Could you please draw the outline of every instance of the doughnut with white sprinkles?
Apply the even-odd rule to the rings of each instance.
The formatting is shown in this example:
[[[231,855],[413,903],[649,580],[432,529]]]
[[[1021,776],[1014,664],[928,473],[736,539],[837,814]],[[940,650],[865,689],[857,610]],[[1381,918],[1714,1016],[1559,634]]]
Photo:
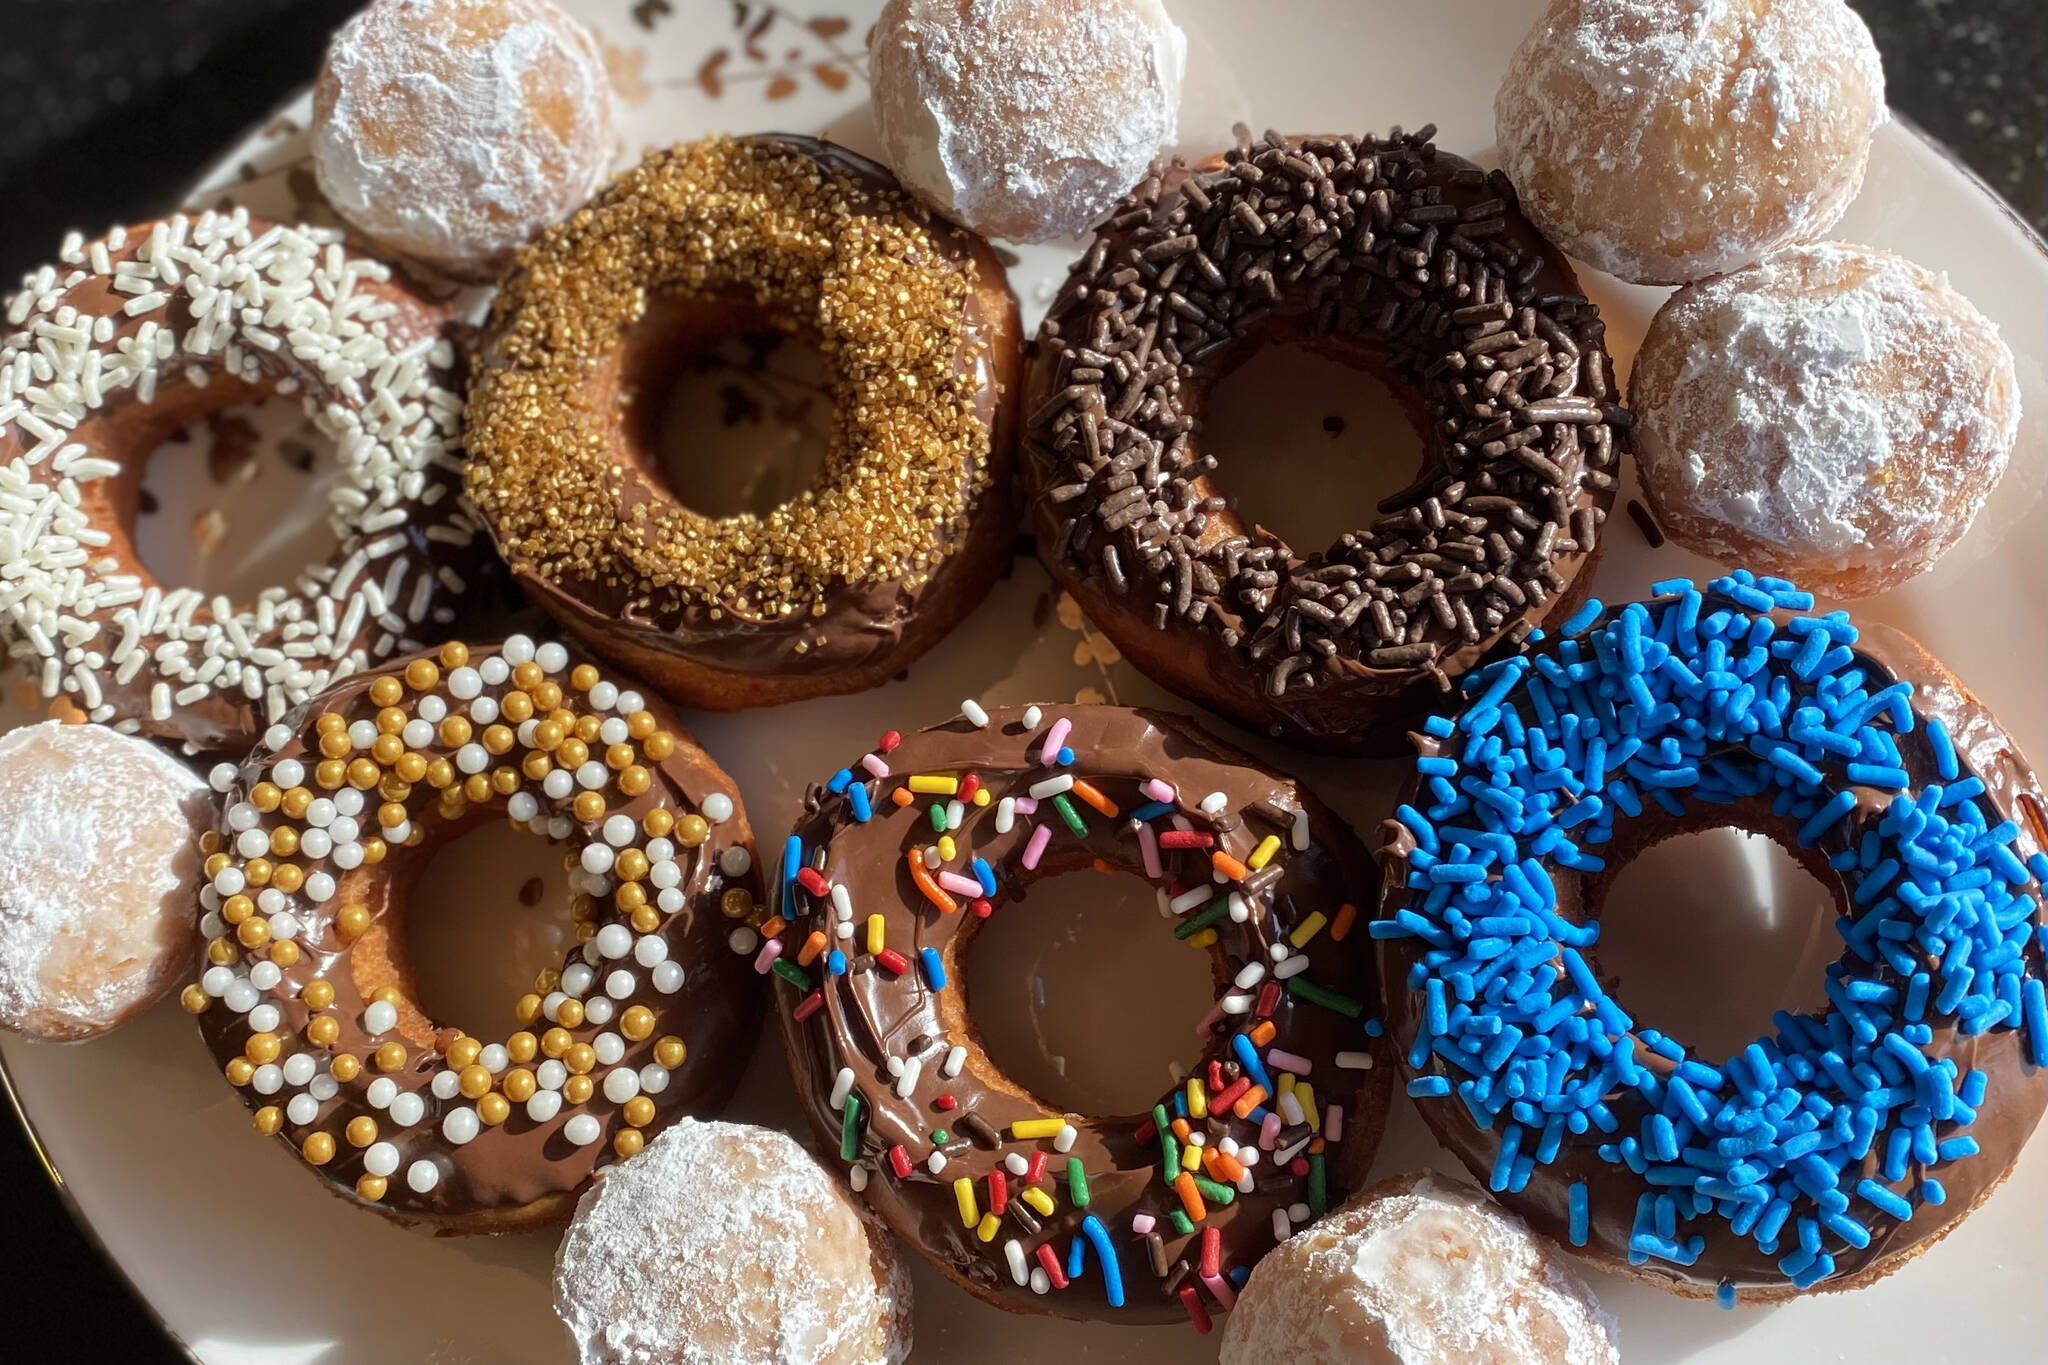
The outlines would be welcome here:
[[[1686,1295],[1780,1299],[1803,1290],[1853,1288],[1885,1276],[1950,1231],[2005,1177],[2048,1103],[2048,1009],[2044,1009],[2042,885],[2048,878],[2048,829],[2041,790],[2008,735],[1946,668],[1904,634],[1826,613],[1789,584],[1739,570],[1700,589],[1682,578],[1654,585],[1655,598],[1609,611],[1590,601],[1532,654],[1492,663],[1465,682],[1462,712],[1429,721],[1407,801],[1386,825],[1384,898],[1374,923],[1388,1020],[1430,1127],[1515,1212],[1618,1270]],[[1606,879],[1649,843],[1693,829],[1733,825],[1775,838],[1834,890],[1843,950],[1821,982],[1828,1004],[1811,1013],[1775,1012],[1772,1029],[1727,1058],[1705,1057],[1635,1017],[1651,1003],[1621,1001],[1601,974],[1596,948]]]
[[[632,1155],[671,1118],[722,1103],[747,1059],[761,996],[757,978],[725,950],[727,925],[762,911],[747,819],[729,779],[682,731],[664,705],[554,645],[514,636],[491,650],[453,643],[342,682],[269,730],[255,755],[212,774],[225,800],[220,827],[205,836],[201,975],[181,995],[231,1082],[246,1094],[259,1132],[284,1138],[333,1188],[404,1218],[458,1231],[498,1231],[563,1218],[602,1161]],[[514,1028],[490,1042],[429,1020],[414,998],[403,925],[414,877],[435,848],[495,814],[567,848],[578,946],[510,1008]]]
[[[74,234],[7,305],[0,341],[0,625],[11,656],[29,665],[46,698],[69,697],[94,721],[212,751],[240,748],[330,681],[448,633],[457,599],[492,559],[461,499],[461,398],[446,309],[417,295],[380,262],[347,247],[333,230],[262,222],[239,209],[119,228],[89,244]],[[296,396],[334,447],[340,474],[328,494],[338,545],[330,559],[244,603],[157,581],[131,543],[140,483],[149,452],[175,428],[206,413],[273,395]]]

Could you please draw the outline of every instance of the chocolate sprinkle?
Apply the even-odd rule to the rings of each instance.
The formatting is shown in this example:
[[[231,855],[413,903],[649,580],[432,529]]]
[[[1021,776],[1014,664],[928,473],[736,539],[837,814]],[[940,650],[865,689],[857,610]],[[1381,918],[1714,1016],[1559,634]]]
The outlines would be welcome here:
[[[1626,413],[1613,405],[1598,309],[1579,294],[1535,294],[1546,260],[1527,231],[1507,222],[1513,189],[1435,148],[1428,130],[1396,131],[1384,139],[1240,137],[1218,169],[1170,174],[1141,185],[1069,277],[1040,332],[1041,364],[1053,367],[1028,425],[1059,520],[1056,555],[1161,626],[1177,620],[1210,632],[1262,676],[1270,698],[1370,670],[1441,675],[1453,650],[1487,646],[1561,596],[1570,581],[1555,558],[1591,555],[1627,439]],[[1192,440],[1204,367],[1232,349],[1258,344],[1271,327],[1365,347],[1420,396],[1428,421],[1428,467],[1421,481],[1381,506],[1381,518],[1304,557],[1263,526],[1235,536],[1214,535],[1216,461]]]

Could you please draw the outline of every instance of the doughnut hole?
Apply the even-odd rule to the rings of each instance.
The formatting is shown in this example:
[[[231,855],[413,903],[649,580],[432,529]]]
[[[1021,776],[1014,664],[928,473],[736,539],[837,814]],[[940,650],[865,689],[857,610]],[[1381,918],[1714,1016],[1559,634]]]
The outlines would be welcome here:
[[[1239,363],[1215,383],[1201,403],[1199,440],[1220,464],[1212,481],[1244,524],[1264,526],[1303,554],[1333,545],[1341,535],[1364,528],[1381,515],[1377,504],[1412,484],[1423,464],[1424,437],[1419,404],[1403,397],[1377,349],[1303,337],[1290,331],[1272,333],[1238,350]]]
[[[689,510],[711,518],[764,515],[805,493],[822,469],[833,424],[833,403],[825,361],[811,338],[778,325],[768,311],[749,303],[688,301],[657,295],[620,346],[622,419],[626,450],[648,479]]]
[[[133,519],[132,541],[143,564],[161,581],[248,603],[266,586],[293,582],[307,565],[332,560],[339,541],[325,513],[340,471],[331,440],[317,432],[295,400],[244,395],[209,411],[186,410],[161,423],[154,448],[133,465],[140,467],[140,481],[122,475],[111,481],[129,485],[119,494]],[[246,389],[216,380],[213,387]]]
[[[1216,989],[1209,955],[1173,939],[1172,928],[1156,914],[1151,888],[1126,875],[1077,870],[1038,878],[953,942],[962,961],[969,1030],[986,1062],[1055,1111],[1096,1115],[1141,1115],[1201,1061],[1204,1040],[1193,1027],[1214,1004]]]
[[[1691,819],[1625,833],[1634,852],[1606,853],[1610,867],[1588,890],[1588,901],[1601,923],[1601,935],[1591,960],[1614,995],[1639,1023],[1674,1038],[1703,1059],[1716,1063],[1774,1031],[1772,1012],[1813,1013],[1825,1010],[1824,970],[1842,951],[1832,927],[1834,915],[1845,908],[1836,876],[1813,850],[1797,850],[1788,831],[1755,832],[1736,823],[1703,827]],[[1768,816],[1752,823],[1770,830]],[[1636,825],[1651,826],[1647,812]]]
[[[512,1004],[534,988],[538,971],[561,963],[575,941],[564,852],[571,847],[513,827],[497,804],[450,827],[437,820],[428,822],[429,838],[437,844],[425,857],[409,856],[388,865],[394,881],[404,877],[412,884],[393,893],[407,905],[398,934],[387,933],[382,920],[356,945],[356,976],[366,992],[376,985],[365,980],[364,962],[386,957],[409,978],[398,983],[412,1005],[437,1027],[454,1026],[479,1039],[499,1040],[516,1028]],[[401,1005],[400,1030],[408,1031],[408,1010]]]

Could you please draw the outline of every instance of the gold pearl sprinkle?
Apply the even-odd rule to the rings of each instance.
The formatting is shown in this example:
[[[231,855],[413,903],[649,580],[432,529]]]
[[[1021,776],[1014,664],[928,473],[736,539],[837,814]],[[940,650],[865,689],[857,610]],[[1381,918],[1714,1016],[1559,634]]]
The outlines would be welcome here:
[[[195,1015],[203,1013],[210,1008],[211,998],[197,983],[185,986],[180,994],[180,1005],[187,1012]]]
[[[573,1040],[566,1028],[549,1028],[540,1036],[540,1050],[547,1058],[560,1058],[572,1044]]]
[[[476,1063],[483,1046],[480,1041],[470,1036],[464,1035],[456,1039],[447,1049],[446,1058],[450,1068],[460,1071]]]
[[[461,1094],[467,1098],[475,1099],[489,1092],[492,1087],[492,1077],[486,1068],[477,1064],[471,1064],[461,1069],[458,1076],[458,1086]]]
[[[665,807],[658,807],[647,812],[641,822],[643,831],[650,837],[667,837],[674,828],[676,821],[673,812]]]
[[[343,1053],[335,1056],[330,1065],[331,1074],[339,1081],[345,1083],[352,1081],[360,1074],[362,1067],[361,1060],[353,1054]]]
[[[251,788],[249,795],[250,803],[262,812],[268,813],[276,810],[281,802],[282,790],[271,782],[263,781]]]
[[[407,665],[404,676],[406,684],[416,691],[424,692],[436,686],[440,679],[440,670],[432,661],[422,658],[417,658]]]
[[[305,1033],[309,1042],[321,1048],[331,1047],[339,1038],[339,1022],[333,1016],[323,1015],[309,1020],[305,1028]]]
[[[515,1067],[504,1075],[502,1086],[505,1097],[516,1103],[525,1103],[537,1090],[537,1080],[533,1072],[523,1067]]]
[[[440,664],[444,669],[452,670],[468,664],[470,654],[468,646],[461,641],[449,641],[442,646],[439,653]]]
[[[379,677],[372,682],[369,692],[371,702],[380,707],[394,707],[404,696],[403,686],[396,677],[386,675]],[[322,717],[323,722],[328,718]]]
[[[316,979],[307,983],[302,992],[302,998],[309,1007],[316,1010],[322,1010],[331,1006],[334,999],[334,989],[332,983],[325,979]]]
[[[510,1116],[511,1104],[506,1096],[493,1092],[484,1095],[477,1099],[476,1110],[483,1124],[494,1126],[503,1123]]]
[[[514,1063],[532,1062],[539,1050],[537,1038],[530,1032],[522,1030],[511,1035],[506,1041],[505,1045],[509,1056]]]
[[[627,1159],[636,1155],[643,1149],[645,1142],[644,1136],[635,1128],[630,1127],[618,1131],[613,1138],[613,1146],[616,1154],[622,1159]]]
[[[581,1026],[585,1018],[585,1010],[582,1001],[571,998],[562,1001],[557,1008],[556,1017],[557,1022],[563,1029],[573,1029]]]
[[[335,1139],[330,1134],[322,1132],[309,1135],[301,1145],[301,1154],[306,1161],[316,1166],[324,1165],[333,1159],[336,1149]]]
[[[573,1105],[580,1105],[589,1102],[595,1091],[595,1085],[592,1077],[586,1074],[570,1075],[562,1087],[562,1093],[566,1102]]]
[[[376,1140],[378,1132],[378,1126],[375,1120],[367,1115],[359,1115],[348,1122],[345,1131],[346,1140],[355,1148],[365,1148]]]
[[[365,905],[355,904],[343,908],[335,917],[335,927],[343,942],[350,942],[368,930],[372,920],[371,912]]]
[[[254,1076],[255,1066],[245,1057],[237,1057],[229,1060],[224,1067],[224,1074],[229,1082],[238,1087],[247,1085]]]
[[[388,1190],[388,1181],[386,1177],[365,1173],[358,1178],[355,1187],[357,1195],[364,1200],[374,1202],[384,1198]]]
[[[301,951],[296,941],[273,941],[270,947],[270,960],[281,969],[288,969],[300,961]]]
[[[394,1072],[399,1070],[406,1064],[407,1052],[404,1044],[393,1040],[380,1045],[374,1055],[374,1061],[378,1069],[385,1072]]]
[[[644,1127],[651,1123],[655,1116],[655,1105],[651,1098],[643,1094],[632,1098],[622,1107],[622,1117],[636,1128]]]
[[[695,848],[703,844],[709,835],[709,822],[702,816],[693,812],[683,816],[677,821],[675,829],[675,842],[685,848]]]
[[[275,1135],[282,1129],[284,1116],[280,1108],[273,1105],[266,1105],[255,1112],[252,1121],[255,1130],[265,1136]]]
[[[655,1060],[666,1069],[673,1070],[680,1067],[686,1058],[687,1050],[684,1040],[674,1035],[667,1035],[658,1041],[655,1048]]]
[[[655,1024],[655,1017],[651,1009],[643,1005],[636,1005],[626,1008],[620,1019],[620,1031],[627,1040],[640,1041],[650,1036]]]

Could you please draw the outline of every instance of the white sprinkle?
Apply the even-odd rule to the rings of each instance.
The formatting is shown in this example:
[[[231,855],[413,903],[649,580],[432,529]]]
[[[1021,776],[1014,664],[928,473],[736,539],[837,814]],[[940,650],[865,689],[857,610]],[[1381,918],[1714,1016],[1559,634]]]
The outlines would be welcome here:
[[[989,722],[989,716],[985,709],[973,698],[961,701],[960,708],[963,715],[975,728],[985,728]]]

